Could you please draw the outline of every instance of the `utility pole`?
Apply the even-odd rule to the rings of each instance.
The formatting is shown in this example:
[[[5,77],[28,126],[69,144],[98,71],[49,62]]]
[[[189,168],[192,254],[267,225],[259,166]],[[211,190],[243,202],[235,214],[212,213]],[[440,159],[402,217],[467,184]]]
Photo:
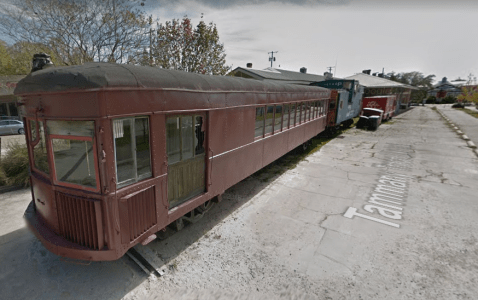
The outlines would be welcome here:
[[[334,67],[329,67],[325,68],[329,70],[327,71],[330,73],[333,73],[330,71],[333,71],[331,70],[336,68]]]
[[[272,55],[269,57],[269,61],[271,62],[271,69],[273,65],[273,62],[277,59],[274,57],[274,53],[278,53],[278,51],[274,51],[267,53]]]

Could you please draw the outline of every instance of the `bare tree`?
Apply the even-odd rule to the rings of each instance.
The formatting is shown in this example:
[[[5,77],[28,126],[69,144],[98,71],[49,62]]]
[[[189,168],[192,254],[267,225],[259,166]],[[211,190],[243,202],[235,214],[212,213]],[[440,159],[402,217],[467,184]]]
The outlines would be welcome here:
[[[15,41],[26,41],[32,43],[40,43],[48,46],[56,57],[65,65],[81,64],[89,61],[112,62],[123,63],[133,60],[140,50],[149,46],[149,35],[151,24],[148,19],[140,10],[136,8],[137,4],[133,1],[127,0],[13,0],[12,5],[0,4],[4,14],[0,18],[0,31]]]

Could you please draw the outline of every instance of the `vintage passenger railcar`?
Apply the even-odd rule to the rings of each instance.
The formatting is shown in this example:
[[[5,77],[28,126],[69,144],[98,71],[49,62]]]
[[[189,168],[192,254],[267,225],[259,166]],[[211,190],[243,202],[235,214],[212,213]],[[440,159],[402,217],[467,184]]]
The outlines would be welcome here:
[[[312,86],[316,86],[323,87],[338,91],[338,96],[330,100],[327,119],[327,128],[331,130],[335,130],[341,125],[347,127],[353,124],[353,118],[357,117],[360,113],[362,108],[362,101],[364,90],[363,86],[361,86],[357,80],[333,79],[322,81],[309,84]]]
[[[99,63],[77,66],[47,69],[31,73],[18,83],[15,94],[21,96],[20,103],[24,117],[31,172],[32,200],[24,215],[30,228],[48,250],[61,256],[86,260],[116,260],[131,247],[139,243],[145,244],[154,238],[154,233],[179,220],[186,214],[200,208],[231,186],[323,131],[326,125],[327,102],[337,94],[324,88],[261,82],[239,78],[201,75],[148,67]]]

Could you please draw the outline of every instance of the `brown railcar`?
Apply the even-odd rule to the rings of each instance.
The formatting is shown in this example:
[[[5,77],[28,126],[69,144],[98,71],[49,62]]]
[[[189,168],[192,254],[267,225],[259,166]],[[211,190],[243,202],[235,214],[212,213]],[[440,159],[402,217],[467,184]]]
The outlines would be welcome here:
[[[148,242],[155,233],[223,192],[227,189],[324,130],[326,123],[328,100],[337,96],[325,88],[268,83],[239,78],[201,75],[155,68],[113,64],[96,63],[79,66],[46,69],[32,73],[18,83],[15,93],[21,97],[20,103],[26,126],[26,136],[30,160],[32,195],[33,199],[24,215],[30,228],[48,250],[60,256],[86,260],[116,260],[135,244]]]

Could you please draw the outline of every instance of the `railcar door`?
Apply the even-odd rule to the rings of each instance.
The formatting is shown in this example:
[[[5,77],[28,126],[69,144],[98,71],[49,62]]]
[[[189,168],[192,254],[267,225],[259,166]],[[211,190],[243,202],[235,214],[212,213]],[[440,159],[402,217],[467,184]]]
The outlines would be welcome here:
[[[170,209],[192,198],[205,192],[205,176],[206,168],[205,143],[206,139],[205,132],[205,114],[195,114],[193,115],[178,115],[166,117],[166,142],[168,161],[168,200]]]

